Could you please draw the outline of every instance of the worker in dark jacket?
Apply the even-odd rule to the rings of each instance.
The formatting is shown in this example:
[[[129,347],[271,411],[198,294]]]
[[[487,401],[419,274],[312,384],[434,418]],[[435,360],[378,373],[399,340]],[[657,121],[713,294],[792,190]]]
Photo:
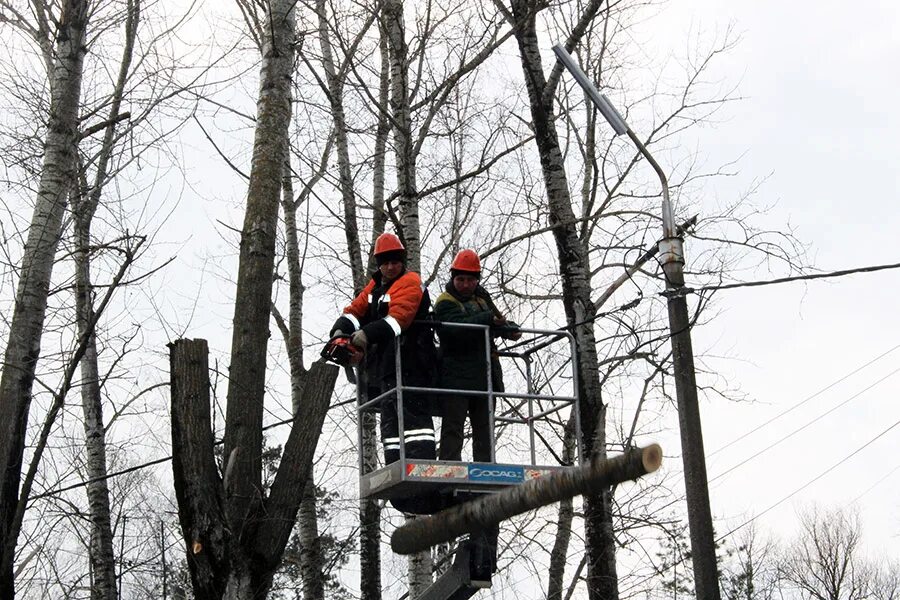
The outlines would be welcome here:
[[[405,269],[406,255],[404,246],[395,234],[385,233],[376,239],[374,255],[378,269],[364,289],[345,309],[332,328],[331,335],[352,334],[351,343],[365,352],[370,398],[396,387],[395,342],[401,345],[402,384],[412,386],[432,386],[434,376],[431,357],[435,354],[432,331],[413,322],[426,318],[430,307],[430,298],[417,273]],[[426,395],[403,393],[405,455],[409,458],[430,459],[435,458],[435,440],[433,424]],[[399,460],[400,452],[396,393],[383,400],[381,406],[381,431],[386,465]]]
[[[491,326],[492,337],[500,336],[509,339],[520,339],[521,333],[496,308],[486,290],[479,285],[481,273],[480,259],[474,250],[466,249],[458,253],[451,266],[451,278],[442,294],[437,299],[434,306],[435,319],[443,323],[477,324]],[[488,361],[485,349],[485,335],[483,330],[448,326],[442,326],[438,330],[441,345],[440,386],[445,389],[478,390],[488,390]],[[492,409],[486,396],[466,395],[448,395],[444,397],[439,456],[440,460],[460,461],[463,442],[463,430],[467,413],[471,422],[473,441],[473,459],[478,462],[490,462],[492,458],[490,416]],[[503,392],[502,373],[493,342],[491,342],[490,355],[492,389],[496,392]]]

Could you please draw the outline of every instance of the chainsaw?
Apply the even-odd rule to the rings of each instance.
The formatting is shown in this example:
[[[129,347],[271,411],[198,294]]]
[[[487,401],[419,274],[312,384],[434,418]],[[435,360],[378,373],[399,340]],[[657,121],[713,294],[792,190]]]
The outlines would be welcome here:
[[[363,351],[351,343],[351,335],[339,334],[329,340],[321,352],[321,355],[326,361],[331,362],[343,367],[349,381],[355,385],[356,379],[353,367],[359,365],[364,355]]]

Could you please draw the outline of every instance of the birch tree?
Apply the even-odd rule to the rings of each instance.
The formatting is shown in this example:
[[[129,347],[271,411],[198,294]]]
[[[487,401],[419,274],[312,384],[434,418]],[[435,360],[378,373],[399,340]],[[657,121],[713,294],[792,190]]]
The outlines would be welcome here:
[[[584,450],[587,457],[606,457],[606,410],[599,385],[597,352],[592,317],[595,312],[592,296],[589,259],[586,248],[579,236],[553,112],[553,100],[560,73],[555,73],[548,79],[544,73],[536,27],[536,14],[540,5],[526,0],[512,0],[510,16],[516,27],[516,37],[530,103],[531,116],[546,189],[550,223],[557,248],[566,319],[575,336],[578,349],[579,396],[581,400],[581,422]],[[610,491],[606,489],[585,499],[586,552],[588,556],[588,591],[591,598],[618,598],[618,591]],[[583,35],[586,24],[595,17],[601,3],[594,2],[584,9],[578,24],[567,41],[567,47],[574,47]]]
[[[20,499],[19,489],[27,423],[36,365],[40,355],[41,336],[55,254],[61,235],[63,218],[70,190],[75,180],[75,150],[78,132],[78,114],[89,11],[87,0],[66,0],[57,19],[53,22],[41,2],[34,6],[41,18],[36,35],[48,41],[42,47],[50,76],[51,99],[40,182],[21,267],[14,310],[5,351],[0,386],[0,504],[0,541],[2,548],[0,563],[0,595],[13,598],[14,590],[13,564],[19,531],[14,519]],[[2,9],[24,25],[27,21],[8,4]],[[53,46],[42,32],[50,30],[52,22],[56,30]]]

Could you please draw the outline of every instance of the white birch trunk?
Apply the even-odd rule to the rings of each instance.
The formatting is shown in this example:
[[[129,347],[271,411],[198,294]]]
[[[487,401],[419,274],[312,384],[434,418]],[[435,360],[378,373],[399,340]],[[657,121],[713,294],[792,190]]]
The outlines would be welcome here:
[[[374,248],[375,240],[384,232],[388,216],[385,204],[385,173],[387,141],[391,130],[391,124],[386,114],[389,102],[391,77],[390,49],[388,44],[387,31],[383,20],[379,20],[379,45],[381,61],[378,120],[374,145],[373,166],[373,226],[370,247]],[[369,251],[367,269],[367,273],[375,272],[376,266],[373,254]]]
[[[84,418],[86,465],[89,482],[86,488],[91,521],[90,556],[93,583],[91,591],[91,600],[114,600],[118,597],[109,492],[107,484],[107,460],[105,430],[97,351],[96,334],[89,330],[94,320],[93,287],[91,276],[90,253],[91,223],[99,203],[108,173],[108,166],[113,150],[116,123],[119,117],[123,93],[132,61],[135,37],[140,15],[140,0],[133,0],[128,5],[125,26],[125,45],[108,117],[108,123],[99,155],[93,185],[86,197],[80,197],[74,207],[74,219],[76,243],[76,300],[78,332],[81,337],[90,333],[81,366],[83,384],[81,393]]]
[[[344,212],[344,228],[354,285],[354,293],[361,291],[367,282],[367,277],[363,270],[358,229],[356,202],[349,155],[347,128],[343,102],[343,82],[337,72],[334,62],[327,18],[325,0],[316,0],[319,28],[319,38],[328,89],[329,101],[333,120],[338,162],[339,184]],[[353,60],[350,56],[345,60]]]
[[[19,530],[14,524],[32,388],[40,348],[51,275],[69,191],[75,180],[75,151],[78,133],[78,114],[85,48],[88,2],[84,0],[66,0],[60,15],[55,57],[50,82],[51,100],[43,163],[35,206],[26,241],[0,381],[0,516],[0,542],[3,548],[0,563],[0,597],[11,598],[14,593],[13,561]]]
[[[106,478],[107,472],[105,433],[96,340],[96,335],[91,333],[87,339],[87,346],[81,362],[82,389],[81,394],[84,419],[83,424],[85,435],[86,469],[88,478],[87,493],[91,523],[90,546],[89,551],[93,583],[91,591],[91,600],[115,600],[117,596],[117,587],[109,494]],[[94,311],[92,299],[93,289],[90,272],[90,218],[76,217],[76,297],[78,333],[83,337],[89,330],[94,318]]]
[[[416,600],[432,585],[433,581],[432,573],[433,569],[432,555],[430,549],[409,556],[408,561],[408,572],[409,594],[410,600]],[[412,520],[416,517],[408,517],[407,520]]]
[[[536,143],[540,158],[548,201],[549,217],[557,247],[564,305],[568,322],[576,339],[583,443],[587,458],[606,457],[606,407],[602,401],[593,320],[586,321],[596,313],[591,297],[590,267],[587,250],[579,237],[552,108],[553,97],[544,98],[546,83],[537,36],[533,3],[527,0],[512,0],[513,13],[521,26],[516,33],[526,86],[529,96]],[[591,600],[614,600],[618,598],[618,585],[615,560],[615,539],[613,534],[610,491],[607,487],[599,493],[585,497],[586,547],[588,558],[588,592]]]
[[[412,124],[408,77],[408,63],[403,10],[404,5],[402,0],[387,0],[383,6],[383,13],[390,51],[391,81],[391,93],[390,102],[394,123],[394,143],[397,178],[397,191],[402,235],[407,251],[407,265],[410,270],[420,272],[421,246],[417,191],[416,187],[414,146],[412,136]]]
[[[386,30],[383,21],[379,19],[379,45],[381,57],[378,122],[376,130],[373,163],[373,227],[370,247],[374,247],[375,239],[384,232],[387,219],[385,204],[385,173],[387,142],[391,129],[390,122],[385,113],[388,109],[390,86],[390,54]],[[362,499],[359,506],[360,529],[360,590],[361,600],[381,600],[381,506],[378,500]],[[362,460],[366,473],[377,468],[378,442],[376,417],[372,412],[361,415],[362,441]],[[374,257],[370,251],[368,255],[367,273],[372,273],[376,268]],[[359,385],[368,385],[361,379]]]

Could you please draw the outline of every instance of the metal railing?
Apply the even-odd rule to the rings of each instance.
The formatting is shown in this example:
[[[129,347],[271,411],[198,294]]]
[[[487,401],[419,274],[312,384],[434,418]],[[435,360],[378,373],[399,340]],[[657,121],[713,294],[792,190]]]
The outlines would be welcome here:
[[[406,461],[404,410],[404,394],[417,393],[437,395],[482,396],[487,397],[488,407],[491,451],[491,461],[496,463],[496,422],[527,425],[529,430],[529,455],[532,465],[537,465],[536,437],[535,422],[546,418],[569,406],[573,406],[573,416],[575,420],[576,444],[578,458],[582,459],[582,446],[578,391],[579,387],[576,356],[576,344],[574,336],[568,331],[521,328],[517,330],[524,335],[534,335],[532,339],[518,343],[507,349],[498,349],[496,356],[524,360],[527,392],[522,393],[493,390],[492,355],[492,326],[485,325],[432,321],[416,321],[417,325],[435,328],[442,327],[483,330],[484,339],[486,374],[486,389],[478,390],[404,385],[403,380],[402,358],[399,337],[394,340],[396,386],[372,398],[367,398],[367,376],[358,376],[357,394],[358,438],[360,475],[366,474],[363,456],[363,413],[378,411],[384,401],[392,395],[396,395],[400,463]],[[532,369],[533,355],[563,338],[567,340],[570,349],[569,360],[571,367],[572,395],[564,396],[535,393]],[[527,416],[520,417],[504,416],[494,416],[497,397],[527,401]],[[551,401],[555,406],[535,413],[535,401]],[[358,370],[365,369],[365,361]]]

